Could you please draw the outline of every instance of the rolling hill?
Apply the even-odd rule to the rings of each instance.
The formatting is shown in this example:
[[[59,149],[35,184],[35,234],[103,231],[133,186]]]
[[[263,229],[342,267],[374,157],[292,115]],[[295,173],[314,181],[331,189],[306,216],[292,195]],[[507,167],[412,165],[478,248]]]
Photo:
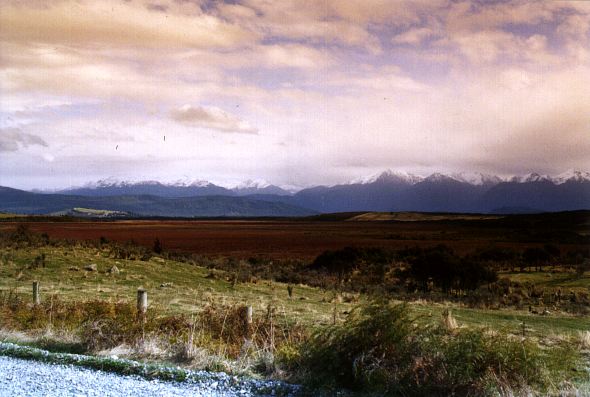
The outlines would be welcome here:
[[[63,213],[79,208],[124,212],[142,216],[181,217],[249,217],[272,216],[300,216],[313,215],[314,211],[279,202],[267,202],[246,197],[214,196],[181,197],[175,198],[161,197],[150,195],[129,195],[93,197],[74,195],[32,193],[20,190],[0,186],[0,211],[22,214],[46,214]]]

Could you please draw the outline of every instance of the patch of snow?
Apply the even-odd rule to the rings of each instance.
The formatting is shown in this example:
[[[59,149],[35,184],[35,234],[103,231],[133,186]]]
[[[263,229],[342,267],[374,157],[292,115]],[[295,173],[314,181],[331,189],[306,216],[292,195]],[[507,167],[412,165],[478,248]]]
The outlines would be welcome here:
[[[439,182],[452,180],[453,181],[459,181],[457,179],[445,174],[439,173],[438,172],[432,174],[423,180],[433,182]]]
[[[454,173],[449,176],[455,180],[479,186],[484,185],[495,185],[505,181],[503,179],[495,175],[493,175],[475,172],[463,172],[459,173]]]
[[[510,182],[521,183],[539,182],[544,181],[549,181],[553,182],[552,178],[551,177],[547,175],[542,175],[534,172],[523,176],[515,176],[509,179]]]
[[[415,184],[423,180],[423,178],[419,176],[410,173],[398,171],[392,171],[391,168],[380,173],[375,174],[355,179],[346,184],[369,184],[377,182],[395,182],[400,183]]]
[[[567,171],[552,178],[555,184],[562,184],[568,181],[582,182],[586,181],[590,181],[590,173],[580,170],[572,169]]]
[[[240,183],[234,187],[234,190],[251,189],[262,189],[271,186],[271,184],[267,181],[263,179],[249,179]]]

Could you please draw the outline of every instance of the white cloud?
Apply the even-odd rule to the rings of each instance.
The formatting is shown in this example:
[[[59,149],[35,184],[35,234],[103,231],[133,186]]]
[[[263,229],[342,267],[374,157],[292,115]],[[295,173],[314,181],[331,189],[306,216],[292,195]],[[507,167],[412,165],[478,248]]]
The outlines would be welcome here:
[[[255,34],[210,15],[199,13],[188,15],[170,12],[164,13],[148,9],[140,4],[127,2],[85,1],[62,1],[58,2],[47,2],[43,5],[33,6],[14,4],[4,4],[0,13],[0,39],[23,43],[41,42],[100,47],[106,45],[119,47],[172,48],[194,47],[198,48],[231,47],[251,42],[257,38]]]
[[[584,88],[590,85],[590,6],[583,2],[524,2],[520,1],[482,2],[436,0],[324,0],[242,0],[239,5],[208,1],[134,0],[128,2],[9,0],[0,3],[0,126],[16,126],[20,130],[2,130],[0,175],[24,172],[31,181],[41,181],[51,167],[55,180],[67,178],[74,163],[79,180],[89,171],[101,177],[142,171],[172,180],[188,169],[199,178],[236,179],[265,178],[277,183],[329,183],[358,176],[359,168],[403,168],[410,171],[478,169],[487,172],[542,168],[547,172],[588,165],[588,111],[590,100]],[[32,168],[30,156],[52,162],[40,161]],[[250,139],[260,130],[266,139]],[[20,184],[24,173],[12,178]]]
[[[228,113],[221,109],[216,107],[192,106],[187,104],[170,112],[170,116],[175,121],[190,126],[200,128],[210,129],[223,132],[234,133],[257,134],[258,130],[246,122],[233,115]]]

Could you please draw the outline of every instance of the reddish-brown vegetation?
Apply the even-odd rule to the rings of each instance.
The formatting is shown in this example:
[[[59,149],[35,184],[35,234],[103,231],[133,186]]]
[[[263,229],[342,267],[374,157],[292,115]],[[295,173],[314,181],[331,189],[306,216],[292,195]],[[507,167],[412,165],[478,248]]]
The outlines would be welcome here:
[[[279,259],[299,259],[310,260],[326,250],[336,250],[347,246],[376,247],[395,249],[417,246],[427,247],[442,244],[452,247],[458,253],[467,253],[493,244],[499,247],[511,247],[518,250],[550,242],[558,244],[562,252],[585,245],[575,241],[559,241],[542,237],[521,239],[520,236],[529,236],[526,229],[494,225],[487,226],[485,222],[350,222],[267,220],[198,220],[192,221],[154,220],[133,220],[129,221],[47,222],[26,222],[31,231],[48,234],[51,238],[85,240],[104,238],[120,242],[133,241],[151,249],[158,238],[164,250],[214,256],[238,257],[245,258],[260,256]],[[19,222],[1,222],[0,231],[14,230]]]

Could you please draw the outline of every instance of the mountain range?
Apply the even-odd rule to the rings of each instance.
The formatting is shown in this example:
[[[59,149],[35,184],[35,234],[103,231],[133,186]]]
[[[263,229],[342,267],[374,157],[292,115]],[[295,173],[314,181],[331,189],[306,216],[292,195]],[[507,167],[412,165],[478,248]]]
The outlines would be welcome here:
[[[121,181],[114,179],[105,179],[94,183],[90,183],[82,187],[77,187],[58,191],[55,193],[70,195],[95,196],[140,195],[153,195],[163,197],[187,197],[221,195],[222,196],[243,196],[254,194],[291,195],[292,193],[278,186],[269,183],[263,180],[247,180],[231,188],[222,187],[207,181],[201,180],[180,180],[170,183],[164,183],[157,181],[143,181],[137,182]]]
[[[93,196],[33,193],[5,187],[0,187],[0,211],[9,213],[26,214],[77,215],[80,208],[96,210],[122,212],[132,216],[179,217],[235,217],[306,216],[316,214],[311,210],[297,207],[288,203],[263,201],[247,197],[237,197],[217,195],[186,197],[162,197],[154,195],[125,195]]]
[[[261,180],[255,181],[250,180],[231,188],[222,187],[206,181],[179,181],[172,183],[162,183],[157,181],[129,182],[106,180],[80,187],[48,194],[26,192],[8,188],[0,188],[0,211],[28,213],[58,213],[77,207],[119,211],[146,216],[299,216],[317,213],[380,211],[466,212],[473,213],[517,213],[558,211],[590,209],[590,173],[574,170],[553,177],[534,173],[523,176],[505,178],[479,173],[446,174],[436,173],[426,177],[388,170],[381,173],[334,186],[315,186],[293,192]]]

